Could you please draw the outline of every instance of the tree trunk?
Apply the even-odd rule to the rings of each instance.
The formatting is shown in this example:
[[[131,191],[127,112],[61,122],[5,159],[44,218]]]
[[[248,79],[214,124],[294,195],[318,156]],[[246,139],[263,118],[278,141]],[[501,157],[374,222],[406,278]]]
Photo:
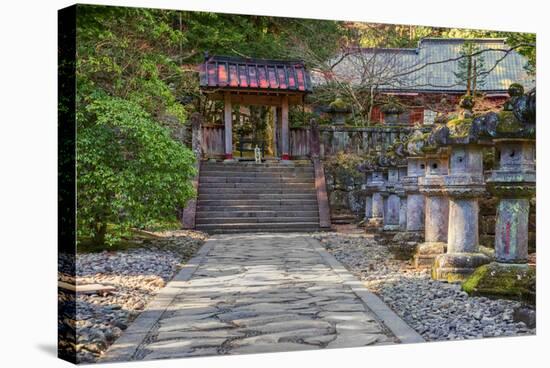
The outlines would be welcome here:
[[[96,245],[103,245],[105,241],[105,238],[107,229],[107,225],[104,223],[96,223],[95,230],[96,230],[92,239],[93,244]]]
[[[473,62],[472,85],[472,95],[475,99],[476,90],[477,86],[477,64],[475,59]]]
[[[471,91],[472,73],[472,60],[471,56],[468,57],[467,72],[467,88],[466,95],[469,96],[471,95]]]
[[[367,115],[367,126],[370,126],[371,124],[372,114],[374,102],[374,86],[371,86],[369,98],[369,107]]]

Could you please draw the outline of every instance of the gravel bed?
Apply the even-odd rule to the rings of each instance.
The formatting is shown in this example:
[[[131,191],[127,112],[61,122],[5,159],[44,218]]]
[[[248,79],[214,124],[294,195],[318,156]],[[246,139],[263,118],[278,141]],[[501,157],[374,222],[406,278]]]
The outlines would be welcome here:
[[[76,279],[79,284],[97,283],[115,287],[115,291],[106,295],[88,295],[78,294],[76,300],[77,362],[82,363],[94,362],[121,334],[128,326],[144,309],[153,296],[173,277],[185,262],[191,258],[206,239],[205,234],[195,231],[178,231],[159,234],[160,238],[143,242],[142,246],[124,251],[76,254]],[[70,276],[60,276],[61,281],[72,281]]]
[[[353,273],[365,282],[366,287],[378,295],[402,318],[428,341],[457,340],[487,337],[528,335],[536,333],[535,329],[530,329],[522,322],[514,322],[514,309],[521,306],[520,302],[501,299],[490,299],[483,297],[471,297],[461,290],[459,284],[450,284],[432,280],[428,270],[418,271],[407,261],[394,260],[386,245],[377,244],[370,235],[360,234],[320,233],[314,235],[331,253]]]

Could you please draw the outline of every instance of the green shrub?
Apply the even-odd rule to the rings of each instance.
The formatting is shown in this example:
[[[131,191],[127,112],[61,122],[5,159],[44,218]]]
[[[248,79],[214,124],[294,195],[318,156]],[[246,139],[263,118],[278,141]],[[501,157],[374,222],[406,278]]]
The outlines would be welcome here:
[[[77,119],[77,220],[79,237],[91,237],[95,244],[111,244],[117,240],[117,236],[107,230],[108,224],[114,224],[121,231],[130,227],[143,228],[154,222],[175,220],[177,208],[185,205],[188,199],[195,195],[191,180],[195,174],[193,153],[180,143],[171,138],[168,129],[159,125],[135,102],[100,94],[91,97],[86,105],[78,110]]]

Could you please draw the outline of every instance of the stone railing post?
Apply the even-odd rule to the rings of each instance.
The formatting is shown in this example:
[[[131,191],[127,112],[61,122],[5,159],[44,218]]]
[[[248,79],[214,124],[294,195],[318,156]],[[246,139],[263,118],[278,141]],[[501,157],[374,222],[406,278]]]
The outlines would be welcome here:
[[[420,191],[425,197],[425,220],[424,243],[419,244],[418,248],[414,257],[414,263],[416,268],[431,268],[437,255],[445,253],[447,242],[449,211],[449,200],[443,189],[443,184],[444,176],[448,174],[448,155],[446,149],[440,149],[435,152],[426,154],[426,172],[425,176],[419,179],[419,187]]]
[[[312,160],[315,159],[319,159],[320,157],[320,134],[319,125],[315,119],[311,119],[310,122],[310,130],[309,153]]]
[[[200,170],[200,162],[203,156],[202,139],[202,116],[197,111],[190,116],[192,131],[192,151],[194,152],[196,159],[195,163],[196,173],[192,183],[196,191],[198,190],[198,186]],[[195,227],[196,207],[196,198],[192,198],[187,202],[186,206],[182,211],[181,219],[183,229],[192,229]]]
[[[330,208],[328,199],[328,195],[324,170],[320,157],[320,136],[319,125],[315,119],[310,119],[310,156],[314,166],[315,182],[315,186],[318,205],[319,219],[319,224],[322,229],[330,228],[331,224]]]

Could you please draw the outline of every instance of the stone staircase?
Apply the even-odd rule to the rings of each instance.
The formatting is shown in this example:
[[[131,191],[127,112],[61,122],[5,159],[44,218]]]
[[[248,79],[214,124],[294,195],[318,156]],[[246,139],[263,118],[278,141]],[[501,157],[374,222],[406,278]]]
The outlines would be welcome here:
[[[227,163],[202,161],[200,171],[195,228],[209,233],[266,232],[319,231],[319,213],[315,188],[314,169],[310,161],[293,161],[290,165],[271,162],[258,164],[254,162],[241,162]]]

